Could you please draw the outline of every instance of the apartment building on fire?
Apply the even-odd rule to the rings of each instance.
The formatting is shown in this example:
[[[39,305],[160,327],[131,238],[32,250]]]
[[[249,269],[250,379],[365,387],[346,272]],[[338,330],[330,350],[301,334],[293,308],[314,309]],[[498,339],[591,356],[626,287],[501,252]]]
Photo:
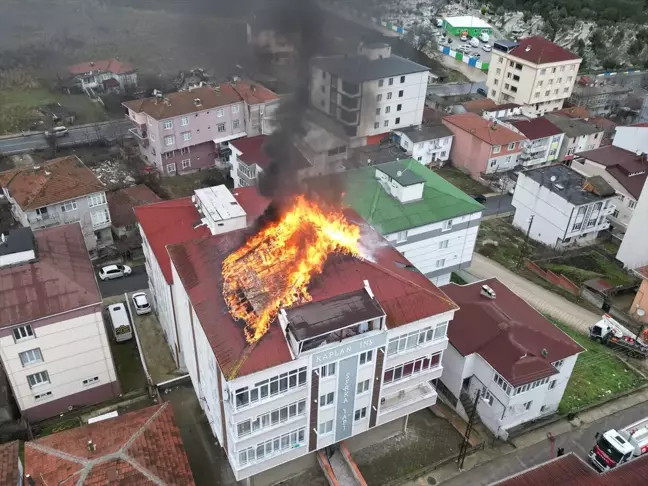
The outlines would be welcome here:
[[[270,203],[250,187],[236,189],[232,195],[223,186],[196,191],[194,199],[164,202],[136,209],[146,247],[147,267],[165,267],[171,277],[160,286],[152,273],[152,293],[165,292],[175,327],[165,331],[189,375],[212,430],[227,455],[236,479],[247,484],[268,484],[316,463],[316,451],[371,430],[378,437],[405,425],[407,415],[436,403],[435,381],[442,375],[441,358],[447,343],[446,330],[457,306],[423,275],[410,269],[412,264],[386,242],[378,245],[370,260],[337,254],[330,256],[321,274],[309,284],[310,302],[282,309],[266,335],[253,345],[246,344],[242,323],[232,320],[222,296],[221,266],[224,258],[241,245],[249,231],[243,231]],[[165,204],[170,214],[176,210],[187,218],[182,237],[170,241],[160,228],[178,224],[176,219],[164,219]],[[348,210],[347,219],[363,226],[363,239],[383,241],[355,212]],[[158,295],[153,305],[161,305]],[[253,295],[257,289],[245,289]]]

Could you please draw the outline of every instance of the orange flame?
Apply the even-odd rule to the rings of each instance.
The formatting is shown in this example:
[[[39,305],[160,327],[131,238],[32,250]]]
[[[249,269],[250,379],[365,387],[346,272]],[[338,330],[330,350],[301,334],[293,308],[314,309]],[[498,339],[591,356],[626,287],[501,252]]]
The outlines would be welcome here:
[[[297,196],[288,210],[276,221],[270,224],[253,236],[241,247],[226,258],[222,266],[224,298],[234,319],[242,319],[246,322],[245,335],[247,342],[251,344],[258,341],[266,332],[279,311],[280,307],[288,307],[294,304],[307,302],[311,300],[307,287],[313,277],[320,274],[328,256],[335,252],[359,255],[360,227],[348,222],[339,210],[324,210],[316,203],[306,200],[304,196]]]

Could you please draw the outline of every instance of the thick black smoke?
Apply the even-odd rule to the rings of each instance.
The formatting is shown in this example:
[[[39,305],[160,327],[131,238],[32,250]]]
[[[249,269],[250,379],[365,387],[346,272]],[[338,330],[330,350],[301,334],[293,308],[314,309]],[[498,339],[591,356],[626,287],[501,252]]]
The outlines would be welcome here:
[[[321,26],[321,20],[318,16],[319,9],[313,0],[281,0],[273,2],[269,14],[270,25],[278,34],[298,39],[296,62],[296,87],[294,94],[282,100],[277,116],[277,128],[267,139],[264,149],[272,161],[259,180],[259,190],[264,196],[277,200],[283,199],[298,191],[299,184],[297,178],[299,156],[294,146],[295,139],[306,134],[305,117],[309,102],[309,91],[310,63],[312,58],[321,52],[323,44]]]

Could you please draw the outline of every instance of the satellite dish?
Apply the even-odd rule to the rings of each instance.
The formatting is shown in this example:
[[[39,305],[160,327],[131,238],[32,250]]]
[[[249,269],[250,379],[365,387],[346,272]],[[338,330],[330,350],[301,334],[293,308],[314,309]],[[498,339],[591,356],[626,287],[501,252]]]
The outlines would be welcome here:
[[[639,317],[643,317],[645,314],[645,313],[644,309],[640,308],[638,308],[636,312]]]
[[[556,180],[556,176],[551,176],[550,178],[551,182],[555,182]]]

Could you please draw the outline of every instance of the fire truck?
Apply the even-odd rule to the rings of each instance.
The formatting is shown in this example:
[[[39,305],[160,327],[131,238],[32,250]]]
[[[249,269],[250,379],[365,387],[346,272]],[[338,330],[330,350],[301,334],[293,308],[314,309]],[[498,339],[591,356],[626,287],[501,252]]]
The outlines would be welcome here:
[[[596,443],[588,455],[590,461],[599,471],[604,472],[616,466],[630,461],[648,452],[648,417],[619,430],[612,429],[602,434],[596,433]]]
[[[598,340],[605,345],[628,353],[631,357],[642,358],[648,357],[648,345],[646,342],[646,331],[643,327],[639,334],[635,334],[623,326],[617,321],[609,315],[605,313],[600,321],[589,328],[589,335],[591,339]]]

